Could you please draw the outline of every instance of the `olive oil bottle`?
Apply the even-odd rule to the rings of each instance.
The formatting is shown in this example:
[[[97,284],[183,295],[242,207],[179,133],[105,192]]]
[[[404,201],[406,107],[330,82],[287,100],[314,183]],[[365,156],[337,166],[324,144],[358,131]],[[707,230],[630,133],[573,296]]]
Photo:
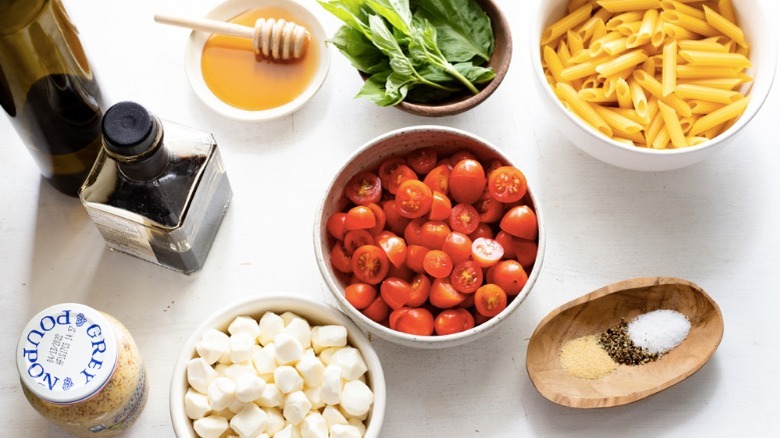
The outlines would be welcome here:
[[[99,86],[87,59],[76,29],[70,20],[60,0],[0,0],[0,104],[25,145],[37,163],[41,173],[56,189],[70,196],[76,196],[101,147],[100,123],[104,107]]]

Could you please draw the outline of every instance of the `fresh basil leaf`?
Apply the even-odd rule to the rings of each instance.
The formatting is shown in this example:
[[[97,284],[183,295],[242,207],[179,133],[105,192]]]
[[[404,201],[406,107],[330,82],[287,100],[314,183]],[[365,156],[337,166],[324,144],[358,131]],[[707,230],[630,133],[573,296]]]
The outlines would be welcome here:
[[[352,28],[358,30],[367,37],[370,37],[370,30],[368,24],[368,17],[370,10],[367,5],[365,0],[317,0],[320,5],[326,10]]]
[[[368,17],[372,35],[372,40],[377,47],[386,55],[390,58],[390,65],[393,71],[400,74],[414,77],[416,72],[414,67],[403,51],[401,47],[390,31],[381,17],[377,15],[372,15]]]
[[[350,62],[357,70],[368,74],[372,74],[389,69],[389,62],[387,57],[369,40],[359,31],[353,28],[346,26],[342,26],[334,35],[329,42],[335,46]]]
[[[483,84],[489,82],[494,79],[496,75],[494,70],[489,67],[476,66],[469,62],[467,62],[454,64],[453,66],[458,72],[474,84]]]
[[[387,71],[375,74],[368,78],[359,92],[355,97],[358,98],[365,98],[379,106],[389,106],[397,104],[401,100],[397,100],[398,96],[391,96],[386,93],[385,86],[387,79],[391,72],[388,69]]]
[[[397,29],[404,34],[410,36],[412,31],[411,28],[412,15],[408,0],[366,0],[367,5],[378,14],[387,20],[391,26]]]
[[[437,30],[437,40],[440,50],[450,62],[460,62],[473,60],[476,56],[487,62],[492,54],[495,42],[489,17],[474,0],[414,0],[414,4],[418,7],[416,13],[426,18]]]

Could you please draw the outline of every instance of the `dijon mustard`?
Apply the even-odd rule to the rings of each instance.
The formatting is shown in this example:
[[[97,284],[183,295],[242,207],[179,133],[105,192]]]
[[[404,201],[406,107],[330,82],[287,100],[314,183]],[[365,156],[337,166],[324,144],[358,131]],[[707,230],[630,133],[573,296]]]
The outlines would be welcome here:
[[[136,420],[146,403],[148,391],[148,383],[140,353],[132,337],[124,325],[110,315],[81,304],[67,303],[50,307],[35,315],[24,328],[17,346],[17,366],[24,394],[34,409],[49,421],[78,436],[114,436],[124,431]]]

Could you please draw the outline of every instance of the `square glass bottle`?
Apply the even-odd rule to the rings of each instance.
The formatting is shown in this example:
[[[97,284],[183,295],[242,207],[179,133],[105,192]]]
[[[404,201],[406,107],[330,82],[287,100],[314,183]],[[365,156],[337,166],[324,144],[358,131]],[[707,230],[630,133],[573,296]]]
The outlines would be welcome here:
[[[102,119],[103,147],[92,169],[79,192],[80,199],[110,248],[174,270],[189,274],[200,269],[204,263],[232,196],[232,191],[213,135],[195,129],[159,119],[139,104],[132,102],[120,102],[109,108]]]

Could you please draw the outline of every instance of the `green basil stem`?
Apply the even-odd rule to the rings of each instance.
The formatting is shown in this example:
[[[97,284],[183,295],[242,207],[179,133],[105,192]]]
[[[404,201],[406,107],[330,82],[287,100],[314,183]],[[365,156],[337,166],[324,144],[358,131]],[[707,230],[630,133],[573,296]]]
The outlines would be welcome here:
[[[421,46],[429,56],[429,60],[435,65],[441,68],[460,82],[465,85],[467,89],[476,95],[479,91],[472,82],[458,72],[444,56],[437,45],[430,47],[435,53],[431,53],[423,38],[419,35],[415,35],[416,38],[420,39]]]

